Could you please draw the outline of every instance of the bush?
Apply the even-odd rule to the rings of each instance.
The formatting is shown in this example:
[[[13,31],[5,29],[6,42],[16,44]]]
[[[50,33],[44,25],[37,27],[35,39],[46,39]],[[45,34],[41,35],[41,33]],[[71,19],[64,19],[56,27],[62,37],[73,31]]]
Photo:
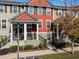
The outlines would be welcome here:
[[[4,41],[3,36],[0,36],[0,44]]]
[[[10,48],[10,52],[16,52],[17,50],[17,46],[11,46]]]
[[[34,46],[32,45],[26,45],[25,47],[24,45],[24,50],[30,50],[34,48]]]
[[[46,43],[40,43],[39,46],[40,50],[41,49],[47,48],[47,47]]]
[[[10,52],[16,52],[17,50],[17,46],[11,46],[10,48]],[[19,51],[22,51],[23,49],[23,47],[21,46],[19,46]]]

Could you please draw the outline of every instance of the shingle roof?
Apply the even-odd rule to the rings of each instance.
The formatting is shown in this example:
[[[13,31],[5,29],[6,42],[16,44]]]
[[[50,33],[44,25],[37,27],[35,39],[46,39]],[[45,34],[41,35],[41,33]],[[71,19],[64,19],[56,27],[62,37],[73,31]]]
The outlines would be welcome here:
[[[38,22],[37,18],[35,18],[35,17],[31,15],[26,12],[24,12],[15,16],[8,21],[13,22]]]

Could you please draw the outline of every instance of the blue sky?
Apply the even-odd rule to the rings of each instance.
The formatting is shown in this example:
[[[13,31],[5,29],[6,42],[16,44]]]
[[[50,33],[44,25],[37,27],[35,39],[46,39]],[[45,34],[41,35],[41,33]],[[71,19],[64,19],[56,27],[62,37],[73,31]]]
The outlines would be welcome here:
[[[63,0],[48,0],[49,2],[55,5],[61,6],[65,4],[61,1]],[[30,0],[8,0],[10,1],[14,1],[21,2],[26,2]],[[79,0],[74,0],[78,3],[75,3],[79,5]]]
[[[47,0],[50,2],[55,5],[63,5],[63,2],[60,0]],[[30,0],[8,0],[10,1],[14,1],[21,2],[26,2]]]

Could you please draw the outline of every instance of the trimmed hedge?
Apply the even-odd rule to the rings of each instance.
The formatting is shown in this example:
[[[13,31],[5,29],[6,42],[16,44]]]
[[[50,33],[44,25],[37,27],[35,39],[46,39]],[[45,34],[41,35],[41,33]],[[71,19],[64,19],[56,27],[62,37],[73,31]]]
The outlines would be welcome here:
[[[30,50],[34,48],[34,46],[32,45],[26,45],[25,47],[24,45],[24,50]]]

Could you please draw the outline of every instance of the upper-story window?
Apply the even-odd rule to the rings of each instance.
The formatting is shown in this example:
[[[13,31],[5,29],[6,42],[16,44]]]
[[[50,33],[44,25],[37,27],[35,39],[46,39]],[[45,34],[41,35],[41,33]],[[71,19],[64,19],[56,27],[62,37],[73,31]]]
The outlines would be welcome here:
[[[51,8],[46,8],[46,15],[49,15],[50,17],[51,13]]]
[[[43,8],[42,7],[38,7],[37,12],[40,16],[41,15],[43,14]]]
[[[62,10],[58,10],[58,14],[59,16],[62,15]]]
[[[0,5],[0,12],[4,12],[4,5]]]
[[[12,6],[12,13],[18,13],[18,6]]]
[[[28,7],[28,13],[30,14],[34,14],[34,7],[30,6],[32,7]]]

